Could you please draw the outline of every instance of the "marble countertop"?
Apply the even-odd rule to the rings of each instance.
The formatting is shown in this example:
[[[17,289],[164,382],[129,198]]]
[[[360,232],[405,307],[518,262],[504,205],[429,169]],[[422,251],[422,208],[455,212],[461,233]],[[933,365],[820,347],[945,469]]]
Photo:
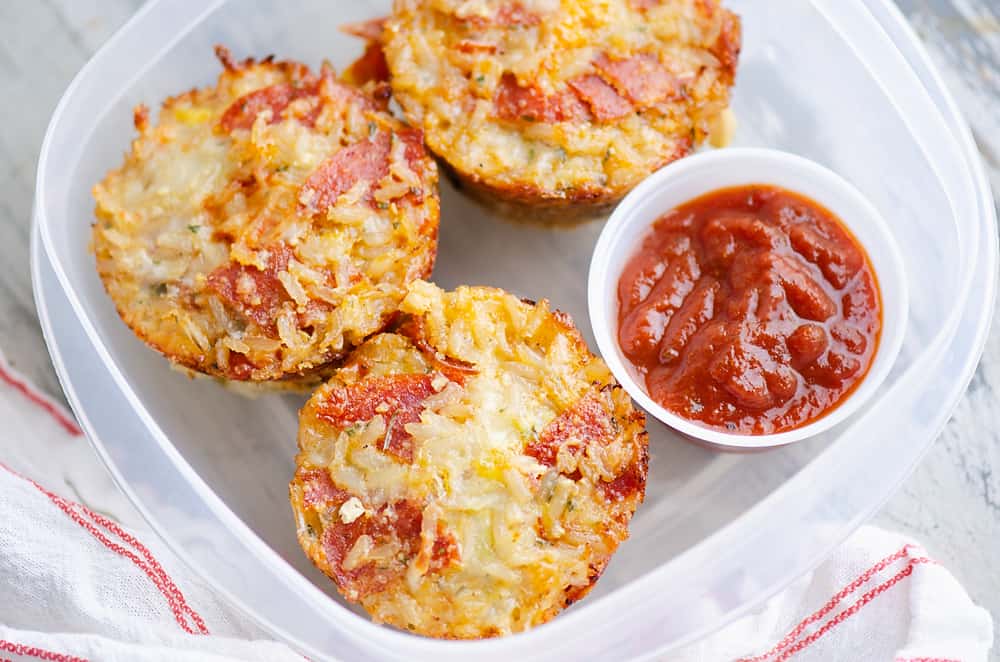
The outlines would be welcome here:
[[[0,345],[17,368],[50,394],[62,396],[42,338],[31,293],[28,245],[31,207],[38,150],[51,112],[68,82],[105,39],[137,9],[141,0],[37,0],[0,3],[0,86],[6,100],[0,115],[0,162],[6,174],[0,180],[0,289]],[[965,584],[974,600],[1000,617],[1000,402],[1000,324],[995,323],[982,360],[968,390],[940,438],[911,477],[875,518],[874,524],[906,532],[919,540]],[[917,30],[972,127],[995,192],[1000,191],[1000,5],[993,0],[897,0],[900,7]]]

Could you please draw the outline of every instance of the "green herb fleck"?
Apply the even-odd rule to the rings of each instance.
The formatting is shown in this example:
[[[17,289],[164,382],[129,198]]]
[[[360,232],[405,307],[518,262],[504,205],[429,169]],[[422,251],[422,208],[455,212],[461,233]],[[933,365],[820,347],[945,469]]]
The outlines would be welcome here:
[[[569,499],[567,503],[567,512],[571,512],[575,510],[575,505],[572,499]]]
[[[536,150],[532,147],[533,148],[529,148],[529,150],[528,154],[529,160],[534,160],[536,155]]]
[[[368,122],[368,132],[369,138],[374,137],[377,131],[377,126],[375,122]]]
[[[567,153],[563,147],[557,147],[556,152],[558,157],[561,162],[565,162],[568,158]]]
[[[306,526],[307,532],[310,537],[315,537],[315,531],[311,524],[306,524]]]
[[[475,79],[478,84],[483,84],[485,81],[485,75],[480,74]]]
[[[378,208],[381,210],[385,210],[389,208],[389,203],[384,201],[380,201],[379,203],[378,201]]]
[[[393,221],[392,224],[393,229],[397,229],[401,226],[400,225],[399,221]]]
[[[187,227],[190,232],[194,234],[197,234],[201,226],[196,224],[191,224],[187,226]]]
[[[523,115],[522,114],[521,119],[526,122],[534,122],[536,118],[532,115]]]
[[[290,167],[286,164],[282,164],[284,165],[281,165],[276,168],[276,172],[280,173],[283,172],[287,171]]]
[[[153,287],[154,293],[158,296],[164,296],[167,292],[167,284],[161,282]]]

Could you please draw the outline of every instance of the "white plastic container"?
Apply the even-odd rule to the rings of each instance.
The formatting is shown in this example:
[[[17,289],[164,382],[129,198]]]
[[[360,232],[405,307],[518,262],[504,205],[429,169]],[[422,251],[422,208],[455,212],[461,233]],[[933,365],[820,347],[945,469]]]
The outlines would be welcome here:
[[[273,395],[253,402],[171,371],[121,324],[103,290],[87,248],[93,205],[88,190],[118,162],[132,137],[131,107],[213,81],[218,71],[210,47],[222,41],[238,55],[275,53],[317,64],[326,56],[341,67],[362,47],[336,30],[338,24],[383,14],[387,4],[322,0],[214,2],[162,0],[151,2],[99,52],[70,86],[54,115],[41,153],[35,217],[45,256],[36,250],[35,270],[40,316],[68,397],[95,446],[127,493],[177,553],[266,627],[313,658],[466,660],[613,659],[652,656],[703,635],[751,608],[816,564],[891,494],[933,441],[963,391],[981,352],[995,296],[997,236],[990,192],[966,127],[909,29],[889,0],[818,0],[775,4],[746,0],[729,1],[744,20],[744,48],[733,102],[739,121],[736,144],[786,149],[820,162],[846,178],[872,201],[891,226],[904,257],[911,295],[909,320],[901,353],[882,388],[861,412],[823,435],[766,454],[722,455],[688,445],[656,421],[650,423],[652,461],[646,500],[633,522],[632,531],[592,595],[548,624],[523,635],[490,641],[448,642],[423,639],[375,625],[343,604],[298,548],[286,495],[294,451],[296,398]],[[498,285],[532,298],[547,297],[574,317],[592,343],[586,315],[586,271],[600,222],[565,230],[512,225],[492,219],[445,186],[439,263],[434,279],[448,288],[462,282]]]

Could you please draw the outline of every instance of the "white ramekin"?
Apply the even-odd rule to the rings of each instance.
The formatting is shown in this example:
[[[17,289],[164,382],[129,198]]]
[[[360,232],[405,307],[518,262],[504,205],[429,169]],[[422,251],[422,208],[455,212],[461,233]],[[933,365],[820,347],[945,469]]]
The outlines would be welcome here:
[[[847,418],[872,397],[891,369],[901,347],[907,321],[908,291],[902,257],[888,226],[874,206],[848,182],[830,170],[804,158],[778,150],[729,148],[702,153],[681,159],[652,174],[627,195],[610,216],[595,247],[590,266],[588,286],[589,315],[599,349],[615,376],[638,404],[657,419],[695,441],[724,450],[763,449],[787,444],[821,433]],[[649,397],[642,378],[624,355],[617,340],[619,306],[616,289],[622,271],[650,231],[653,222],[674,207],[715,189],[750,184],[776,185],[807,196],[836,214],[867,250],[881,291],[883,317],[880,344],[865,379],[844,402],[823,417],[796,429],[775,434],[745,435],[712,430],[668,411]]]

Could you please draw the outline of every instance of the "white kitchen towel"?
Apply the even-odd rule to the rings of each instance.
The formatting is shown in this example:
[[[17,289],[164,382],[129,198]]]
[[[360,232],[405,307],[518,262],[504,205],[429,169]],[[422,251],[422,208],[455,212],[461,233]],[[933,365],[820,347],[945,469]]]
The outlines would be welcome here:
[[[146,526],[115,487],[68,412],[33,389],[0,357],[0,593],[0,660],[96,661],[168,661],[303,660],[292,648],[270,640],[266,633],[215,593],[210,586],[174,557]],[[658,659],[681,662],[750,661],[754,662],[807,661],[985,662],[993,639],[990,614],[973,604],[960,584],[918,545],[898,535],[863,526],[822,565],[755,611],[702,641]]]

